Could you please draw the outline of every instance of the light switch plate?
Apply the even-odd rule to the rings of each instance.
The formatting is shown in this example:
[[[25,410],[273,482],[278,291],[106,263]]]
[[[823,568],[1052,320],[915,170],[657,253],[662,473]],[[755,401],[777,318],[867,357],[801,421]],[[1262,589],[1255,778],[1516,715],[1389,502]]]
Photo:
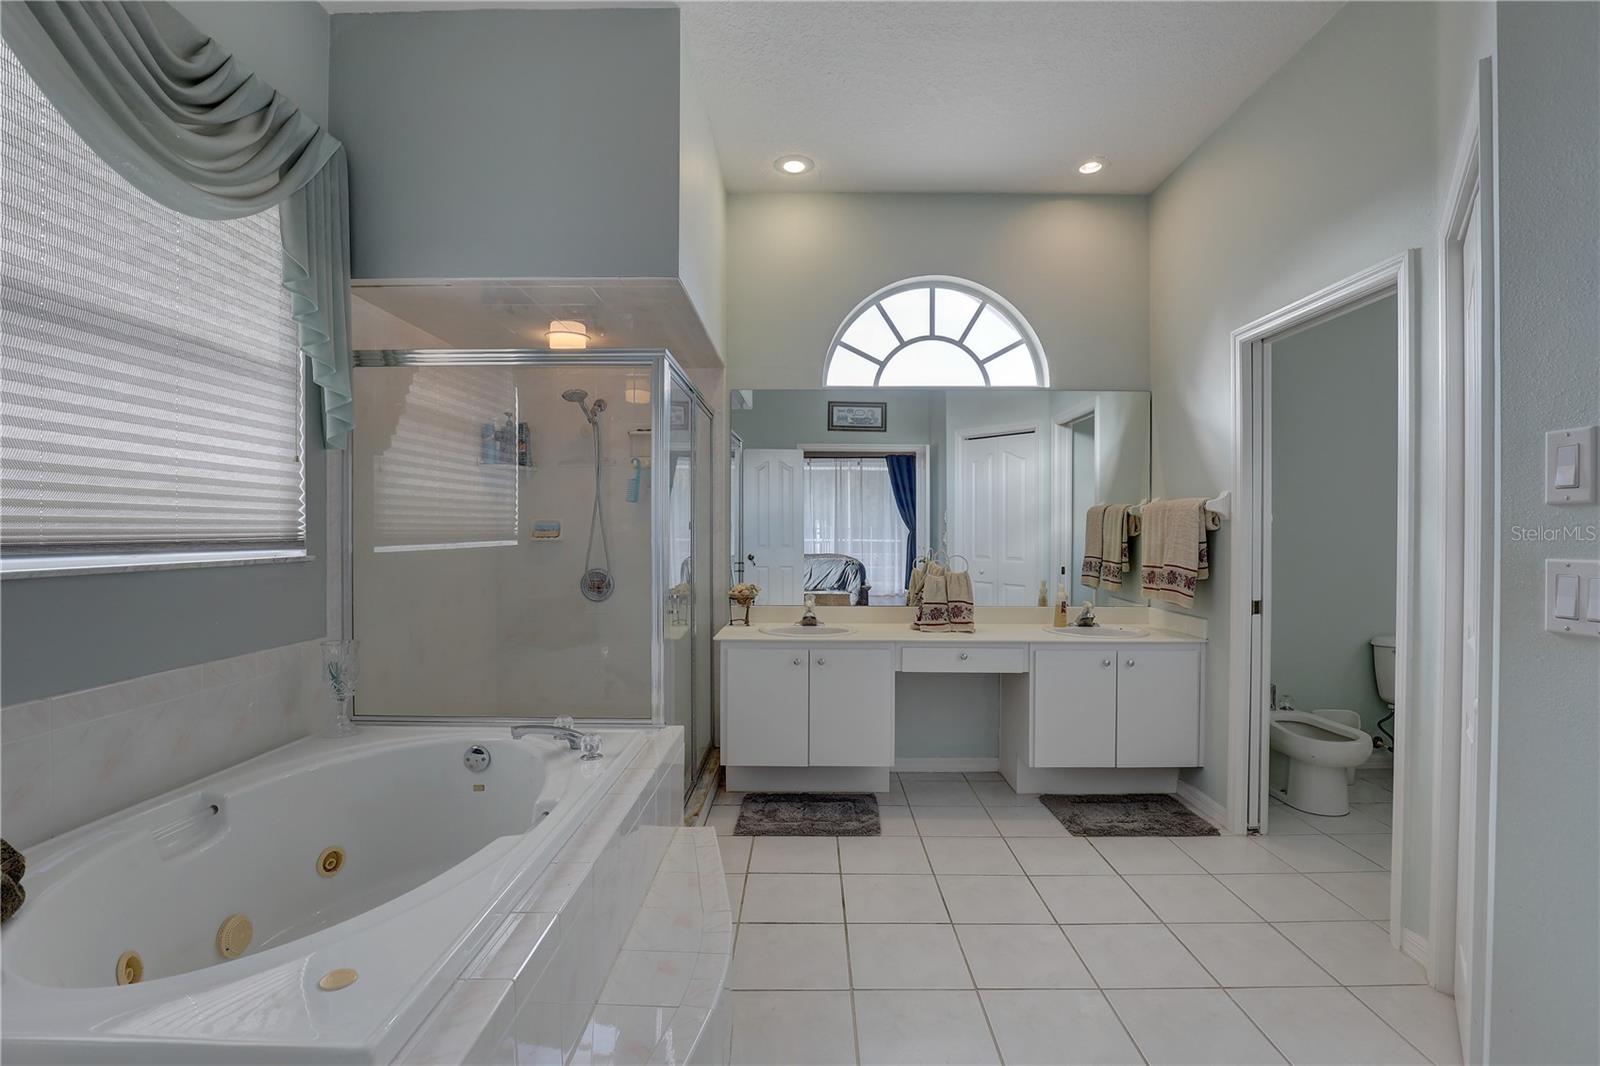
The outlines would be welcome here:
[[[1547,559],[1546,563],[1545,584],[1544,628],[1548,631],[1568,635],[1600,638],[1600,619],[1594,618],[1591,606],[1600,586],[1600,560],[1573,560]],[[1577,617],[1561,617],[1562,614],[1571,614]]]
[[[1595,503],[1596,499],[1596,447],[1597,427],[1590,426],[1546,432],[1545,479],[1545,503],[1554,505]],[[1576,448],[1576,462],[1571,461]]]

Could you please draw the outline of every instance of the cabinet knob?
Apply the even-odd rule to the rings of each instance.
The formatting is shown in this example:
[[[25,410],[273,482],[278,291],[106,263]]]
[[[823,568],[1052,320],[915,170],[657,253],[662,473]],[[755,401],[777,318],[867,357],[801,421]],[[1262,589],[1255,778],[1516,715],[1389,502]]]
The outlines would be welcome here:
[[[1127,667],[1131,667],[1135,666],[1135,660],[1130,658],[1126,660],[1125,664]]]
[[[816,664],[820,666],[825,664],[825,660],[820,657],[816,659]]]
[[[1113,660],[1109,658],[1102,660],[1102,667],[1109,667],[1113,665]]]
[[[969,659],[969,654],[966,652],[961,652],[959,655],[959,659],[964,661]]]
[[[798,666],[802,665],[802,661],[800,657],[793,658],[793,665]]]

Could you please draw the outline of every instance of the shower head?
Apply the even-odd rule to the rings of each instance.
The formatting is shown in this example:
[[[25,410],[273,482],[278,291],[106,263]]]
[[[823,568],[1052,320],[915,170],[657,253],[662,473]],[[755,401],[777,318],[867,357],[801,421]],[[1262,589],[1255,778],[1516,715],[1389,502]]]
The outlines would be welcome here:
[[[605,399],[597,398],[592,405],[587,403],[588,394],[586,390],[574,388],[566,390],[562,394],[563,399],[577,404],[588,422],[592,425],[596,425],[598,416],[606,407]]]

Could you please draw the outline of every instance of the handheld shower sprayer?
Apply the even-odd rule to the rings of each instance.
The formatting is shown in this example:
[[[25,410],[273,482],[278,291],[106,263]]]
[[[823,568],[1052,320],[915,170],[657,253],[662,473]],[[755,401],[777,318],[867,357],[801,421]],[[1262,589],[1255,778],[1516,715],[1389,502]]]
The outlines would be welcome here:
[[[580,589],[585,597],[594,602],[602,602],[610,596],[614,588],[614,581],[610,573],[611,564],[605,526],[602,498],[602,465],[601,444],[598,417],[607,408],[604,398],[597,398],[590,405],[587,390],[572,388],[561,393],[563,400],[577,404],[591,427],[594,453],[595,494],[584,574],[580,580]],[[598,568],[593,565],[594,536],[598,528],[603,565]]]
[[[602,398],[597,398],[591,406],[587,401],[588,395],[586,390],[574,388],[562,392],[562,398],[567,401],[576,403],[591,426],[596,426],[598,417],[606,408],[606,401]]]

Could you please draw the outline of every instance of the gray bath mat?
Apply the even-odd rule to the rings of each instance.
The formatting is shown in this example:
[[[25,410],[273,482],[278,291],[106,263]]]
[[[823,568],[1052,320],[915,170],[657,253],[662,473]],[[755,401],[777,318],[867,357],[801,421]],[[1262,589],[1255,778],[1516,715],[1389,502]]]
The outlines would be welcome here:
[[[743,836],[879,836],[881,831],[877,800],[872,794],[751,793],[744,796],[734,833]]]
[[[1218,829],[1208,821],[1192,812],[1171,794],[1059,795],[1040,796],[1041,802],[1071,834],[1080,836],[1218,836]]]

